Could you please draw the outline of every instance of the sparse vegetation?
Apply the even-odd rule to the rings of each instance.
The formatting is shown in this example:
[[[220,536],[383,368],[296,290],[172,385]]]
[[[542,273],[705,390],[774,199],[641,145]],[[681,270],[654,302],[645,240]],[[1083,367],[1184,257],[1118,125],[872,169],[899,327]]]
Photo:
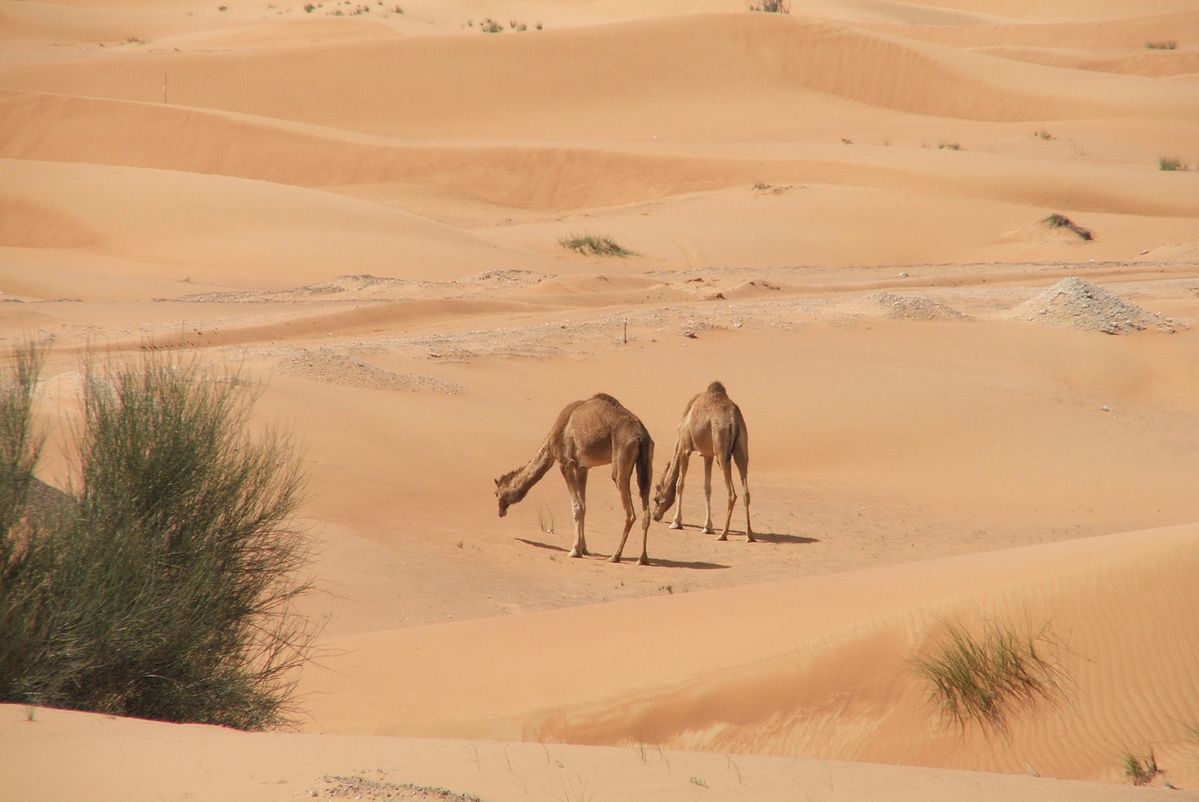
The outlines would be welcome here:
[[[299,500],[301,477],[290,444],[278,434],[251,441],[246,432],[250,399],[232,377],[158,357],[147,357],[137,366],[86,367],[76,457],[80,486],[76,494],[58,494],[56,504],[32,503],[31,492],[40,443],[30,432],[30,414],[40,357],[32,346],[13,354],[12,367],[0,379],[0,700],[174,721],[192,721],[256,730],[283,723],[296,669],[306,661],[314,630],[290,605],[308,586],[294,577],[307,558],[303,540],[287,523]]]
[[[583,255],[610,256],[625,258],[636,254],[621,246],[610,238],[591,235],[570,235],[559,240],[560,245]]]
[[[543,505],[538,512],[538,521],[539,529],[542,533],[551,535],[555,533],[555,524],[552,510],[548,507]]]
[[[1177,47],[1177,42],[1174,40],[1158,40],[1156,41],[1148,41],[1144,44],[1147,49],[1162,50],[1175,50]]]
[[[1123,765],[1125,775],[1137,786],[1145,785],[1151,782],[1161,771],[1157,766],[1154,752],[1151,748],[1148,754],[1143,760],[1130,752],[1124,756]]]
[[[483,20],[480,24],[480,30],[485,33],[492,33],[490,34],[500,33],[503,31],[503,27],[499,22],[489,17]]]
[[[410,799],[435,800],[442,802],[483,802],[478,796],[468,793],[460,793],[441,787],[420,785],[409,783],[397,783],[371,779],[358,775],[327,775],[322,778],[326,786],[323,790],[325,796],[337,798],[362,799]]]
[[[748,4],[749,9],[756,12],[775,13],[790,14],[791,9],[789,0],[751,0]]]
[[[1055,139],[1054,135],[1047,130],[1042,128],[1034,132],[1034,136],[1046,141]]]
[[[1080,226],[1075,223],[1069,218],[1058,213],[1052,213],[1042,221],[1051,228],[1065,228],[1071,231],[1084,240],[1089,241],[1093,239],[1093,234],[1090,230]]]
[[[948,150],[959,151],[962,149],[960,143],[952,142],[939,142],[938,149],[944,150]]]
[[[1041,650],[1053,643],[1046,630],[1022,635],[1006,624],[992,620],[984,626],[981,639],[957,624],[947,624],[932,654],[919,656],[915,661],[916,672],[928,683],[930,697],[936,702],[944,716],[964,728],[971,721],[994,731],[1007,731],[1010,713],[1021,707],[1029,707],[1042,700],[1051,700],[1059,694],[1062,677],[1057,666]]]
[[[1178,158],[1174,157],[1159,157],[1159,170],[1164,171],[1187,171],[1188,165]]]
[[[704,788],[708,788],[708,784],[701,777],[693,776],[690,778],[690,782],[694,785]]]

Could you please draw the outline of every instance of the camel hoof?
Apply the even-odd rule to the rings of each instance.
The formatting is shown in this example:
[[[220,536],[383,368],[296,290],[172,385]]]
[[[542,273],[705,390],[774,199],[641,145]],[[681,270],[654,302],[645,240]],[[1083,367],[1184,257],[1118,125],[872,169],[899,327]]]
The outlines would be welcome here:
[[[613,556],[608,560],[613,563],[619,564],[621,560],[621,556],[618,554]]]
[[[668,529],[680,530],[684,528],[681,522],[677,521],[672,521],[669,525]]]
[[[718,541],[727,541],[727,533],[723,533],[720,537],[717,538]]]
[[[747,537],[747,541],[751,543],[753,543],[758,542],[756,538],[750,533]]]
[[[703,532],[705,534],[714,534],[714,528],[710,527],[704,527]]]
[[[638,559],[637,564],[644,566],[650,565],[649,558],[645,555],[643,555]]]
[[[572,549],[569,553],[568,557],[575,558],[579,558],[584,555],[577,549]]]

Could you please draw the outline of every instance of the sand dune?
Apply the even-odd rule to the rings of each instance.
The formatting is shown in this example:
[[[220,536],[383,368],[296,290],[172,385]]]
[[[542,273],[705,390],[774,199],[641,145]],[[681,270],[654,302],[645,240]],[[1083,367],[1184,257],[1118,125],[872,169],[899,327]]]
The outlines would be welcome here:
[[[321,731],[419,734],[604,744],[659,743],[704,751],[817,755],[830,758],[1021,772],[1027,764],[1051,776],[1118,780],[1120,751],[1144,742],[1171,756],[1171,778],[1191,783],[1184,723],[1199,714],[1199,699],[1188,685],[1188,656],[1199,647],[1187,623],[1170,612],[1196,604],[1193,574],[1198,531],[1193,526],[976,555],[743,588],[333,639],[324,670],[310,671],[305,680],[313,726]],[[985,616],[997,616],[1021,626],[1047,626],[1063,640],[1059,659],[1068,681],[1066,700],[1018,718],[1007,741],[942,726],[907,664],[944,619],[975,625]],[[463,668],[478,663],[490,666],[485,677]],[[579,638],[545,637],[548,632],[578,632]],[[356,692],[364,676],[370,695]]]
[[[471,741],[284,734],[247,735],[208,727],[167,725],[37,709],[31,723],[24,708],[0,705],[0,744],[22,752],[23,761],[0,768],[0,781],[19,798],[33,802],[81,795],[102,802],[135,799],[143,786],[157,793],[180,793],[199,800],[250,798],[267,801],[309,798],[496,800],[647,797],[667,801],[694,799],[699,792],[724,799],[787,799],[800,787],[811,799],[868,800],[879,798],[947,802],[960,798],[962,786],[985,783],[989,800],[1007,801],[1100,802],[1143,798],[1141,790],[1070,781],[949,771],[927,772],[910,768],[742,755],[731,756],[648,749],[644,761],[636,750]],[[60,748],[64,740],[73,743],[72,763],[79,771],[62,772]]]
[[[141,54],[83,64],[67,63],[0,69],[0,87],[160,103],[166,80],[168,103],[231,111],[398,137],[442,140],[599,138],[617,141],[663,137],[686,141],[697,117],[741,140],[753,137],[763,105],[775,109],[768,119],[802,120],[814,95],[910,114],[992,121],[1024,121],[1122,115],[1174,116],[1199,104],[1199,89],[1183,82],[1148,87],[1140,76],[1093,76],[1035,66],[868,33],[825,22],[740,13],[637,22],[578,31],[544,31],[529,37],[418,38],[336,44],[259,55]],[[324,92],[327,101],[316,105],[303,101],[308,91]],[[895,76],[885,84],[860,78],[876,72]]]

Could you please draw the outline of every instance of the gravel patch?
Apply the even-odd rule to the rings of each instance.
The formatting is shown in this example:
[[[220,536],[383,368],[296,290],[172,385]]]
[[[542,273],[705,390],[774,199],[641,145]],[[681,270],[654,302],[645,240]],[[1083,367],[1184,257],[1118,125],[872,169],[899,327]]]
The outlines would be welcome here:
[[[1102,288],[1076,277],[1068,277],[1047,290],[1016,306],[1007,314],[1008,318],[1110,334],[1123,334],[1154,328],[1172,332],[1180,327],[1175,321],[1145,310]]]
[[[399,373],[374,366],[357,358],[328,347],[316,349],[302,349],[292,356],[281,359],[277,364],[281,372],[349,386],[377,389],[398,390],[412,392],[434,392],[454,395],[464,391],[461,386],[432,377],[409,373]]]
[[[850,314],[883,317],[895,319],[928,321],[929,320],[968,320],[968,316],[935,299],[917,295],[901,295],[884,291],[876,291],[837,305],[837,311]]]

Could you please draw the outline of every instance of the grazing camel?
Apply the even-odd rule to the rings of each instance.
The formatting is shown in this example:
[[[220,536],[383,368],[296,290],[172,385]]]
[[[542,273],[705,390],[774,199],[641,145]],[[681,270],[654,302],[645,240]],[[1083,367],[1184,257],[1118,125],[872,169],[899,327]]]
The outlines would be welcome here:
[[[669,527],[682,529],[682,492],[691,452],[698,452],[704,457],[706,518],[703,532],[713,534],[711,506],[711,484],[712,464],[714,459],[723,472],[728,493],[728,505],[725,525],[719,540],[727,540],[732,514],[737,497],[732,480],[731,461],[736,463],[741,478],[746,514],[746,532],[749,543],[756,541],[750,523],[750,495],[747,483],[748,457],[748,431],[740,409],[728,396],[725,387],[719,382],[712,382],[705,392],[696,396],[688,403],[678,430],[679,434],[675,452],[656,484],[654,498],[655,504],[654,519],[659,522],[678,498],[678,507]]]
[[[499,517],[505,516],[508,507],[522,500],[530,489],[557,460],[571,496],[576,538],[570,557],[580,557],[588,554],[585,538],[586,489],[588,468],[612,463],[612,477],[620,492],[626,515],[625,524],[619,546],[611,558],[611,562],[619,562],[630,530],[636,518],[629,485],[631,476],[635,467],[642,502],[643,524],[643,547],[638,563],[645,566],[649,562],[646,551],[649,521],[649,500],[654,442],[642,422],[610,395],[600,393],[588,399],[571,403],[562,410],[537,454],[525,465],[495,480]]]

